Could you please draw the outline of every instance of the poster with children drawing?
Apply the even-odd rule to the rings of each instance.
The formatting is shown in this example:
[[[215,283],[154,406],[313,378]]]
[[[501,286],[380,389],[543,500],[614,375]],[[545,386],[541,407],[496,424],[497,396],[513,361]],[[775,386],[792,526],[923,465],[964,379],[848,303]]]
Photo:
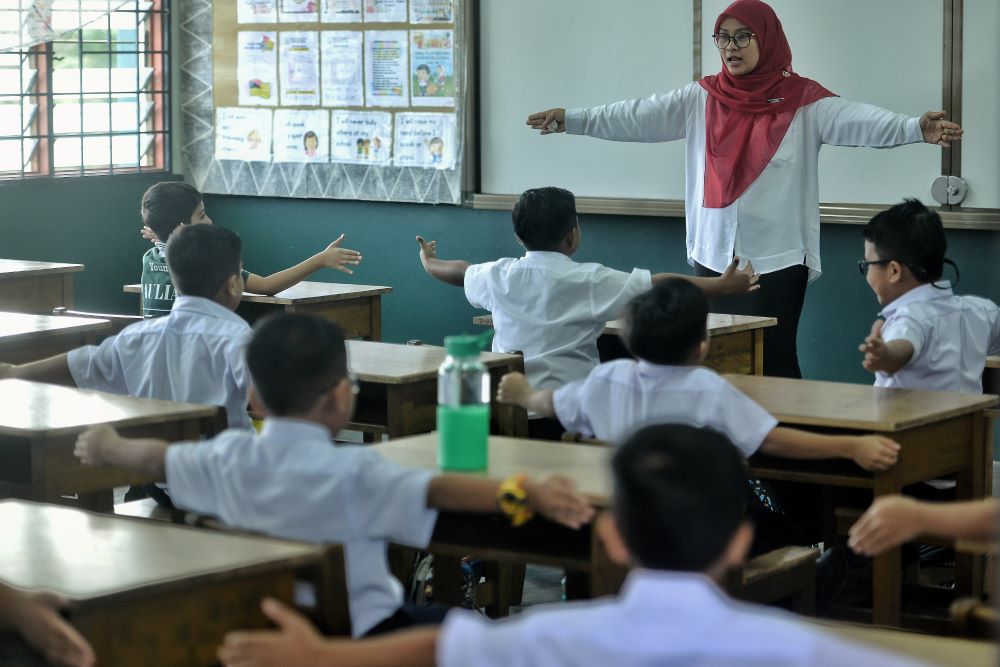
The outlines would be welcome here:
[[[332,115],[332,150],[331,161],[361,164],[388,164],[391,155],[392,139],[392,114],[388,112],[370,112],[339,110],[333,110]]]
[[[440,169],[451,169],[455,167],[456,119],[455,114],[438,113],[398,113],[395,118],[394,165]]]
[[[431,23],[451,23],[454,21],[453,8],[453,0],[410,0],[410,22],[414,24]]]
[[[283,23],[296,23],[317,22],[319,19],[318,6],[318,0],[279,0],[279,21]]]
[[[411,80],[412,99],[411,106],[453,107],[455,103],[455,88],[453,46],[453,30],[415,30],[410,33],[412,75]]]
[[[274,162],[328,162],[330,137],[329,130],[329,112],[325,110],[310,110],[280,109],[274,112]]]
[[[243,106],[277,106],[278,100],[277,45],[278,37],[277,33],[264,31],[239,31],[237,43],[237,77],[239,81],[238,103]]]
[[[267,109],[233,108],[218,108],[216,112],[215,139],[215,157],[220,160],[270,161],[272,141],[272,111]]]

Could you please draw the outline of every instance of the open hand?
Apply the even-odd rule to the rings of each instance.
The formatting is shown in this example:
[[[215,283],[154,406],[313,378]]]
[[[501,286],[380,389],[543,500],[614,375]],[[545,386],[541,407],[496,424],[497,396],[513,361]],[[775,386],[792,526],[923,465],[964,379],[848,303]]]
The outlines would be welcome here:
[[[157,242],[160,240],[154,231],[148,226],[144,225],[141,229],[140,233],[143,238],[153,243]]]
[[[760,288],[759,282],[759,275],[755,271],[751,261],[748,261],[743,269],[738,269],[740,257],[734,257],[730,264],[719,278],[722,288],[719,293],[726,294],[741,294],[755,291]]]
[[[498,388],[497,397],[497,401],[501,403],[513,405],[521,405],[523,401],[532,389],[525,375],[519,372],[512,372],[504,375],[501,379]]]
[[[348,274],[353,274],[353,271],[348,267],[356,266],[361,262],[362,258],[361,254],[357,251],[339,247],[346,235],[342,234],[337,239],[328,246],[325,250],[320,253],[320,257],[324,267],[341,271]]]
[[[422,261],[425,261],[436,258],[437,241],[426,241],[423,237],[418,235],[416,239],[420,247],[420,257]]]
[[[574,483],[566,477],[553,475],[540,482],[530,482],[526,485],[528,503],[537,513],[553,521],[574,529],[578,529],[593,519],[595,511],[587,499],[576,491]]]
[[[532,128],[540,130],[542,135],[565,132],[565,108],[554,108],[548,110],[534,113],[528,116],[526,124]]]
[[[105,445],[121,438],[114,428],[106,424],[101,424],[88,429],[79,435],[75,445],[74,454],[82,464],[98,466],[106,463],[103,451]]]
[[[926,143],[935,144],[945,147],[950,147],[952,141],[961,140],[964,130],[956,123],[946,120],[944,111],[932,112],[928,111],[920,117],[919,125]]]
[[[59,667],[92,667],[97,662],[93,650],[84,637],[58,613],[58,609],[64,605],[64,601],[57,596],[50,593],[38,593],[24,596],[24,602],[16,619],[12,619],[16,628],[26,641],[45,657],[48,662]]]
[[[324,654],[324,649],[331,648],[332,642],[325,643],[320,635],[307,619],[291,608],[272,598],[265,598],[261,604],[262,612],[278,626],[278,630],[246,631],[229,632],[225,637],[217,652],[218,659],[227,667],[313,667],[331,656]]]
[[[894,441],[883,436],[873,435],[859,436],[856,440],[852,458],[859,466],[868,471],[886,471],[896,463],[901,446]]]
[[[857,553],[868,556],[874,556],[910,540],[921,533],[919,513],[920,504],[913,499],[897,495],[890,495],[877,498],[865,513],[849,530],[848,545]]]
[[[864,353],[863,367],[870,372],[874,372],[884,370],[885,360],[888,350],[885,342],[882,337],[881,332],[884,321],[878,318],[873,324],[870,333],[859,347],[859,350]]]

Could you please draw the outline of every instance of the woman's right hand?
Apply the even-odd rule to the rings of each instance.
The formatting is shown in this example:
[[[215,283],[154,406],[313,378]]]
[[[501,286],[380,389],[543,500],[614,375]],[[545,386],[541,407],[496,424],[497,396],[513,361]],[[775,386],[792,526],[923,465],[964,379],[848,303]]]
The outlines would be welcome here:
[[[525,123],[533,129],[538,129],[542,135],[565,132],[565,108],[555,108],[531,114]]]

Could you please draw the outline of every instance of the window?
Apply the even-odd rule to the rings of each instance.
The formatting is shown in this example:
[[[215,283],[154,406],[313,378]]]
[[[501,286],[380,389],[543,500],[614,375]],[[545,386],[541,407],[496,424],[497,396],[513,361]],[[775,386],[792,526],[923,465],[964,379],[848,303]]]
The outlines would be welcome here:
[[[169,105],[167,0],[126,0],[113,11],[75,31],[90,0],[79,0],[77,11],[52,11],[52,30],[58,35],[53,41],[29,48],[0,53],[0,177],[100,174],[169,169]]]

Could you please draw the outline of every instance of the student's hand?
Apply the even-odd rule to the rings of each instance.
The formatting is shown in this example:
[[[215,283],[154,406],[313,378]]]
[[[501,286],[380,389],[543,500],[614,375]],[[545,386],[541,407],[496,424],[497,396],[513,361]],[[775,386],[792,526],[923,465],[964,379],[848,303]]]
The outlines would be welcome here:
[[[114,429],[106,424],[102,424],[88,429],[79,435],[75,445],[74,454],[82,464],[98,466],[108,463],[104,454],[105,448],[122,439]]]
[[[920,503],[910,498],[896,495],[878,497],[865,513],[849,530],[848,546],[857,553],[866,556],[875,556],[891,548],[911,540],[921,533]]]
[[[742,294],[758,290],[760,286],[758,282],[760,276],[755,271],[752,265],[752,262],[748,261],[743,269],[738,269],[740,257],[734,257],[730,264],[718,279],[722,287],[719,294]]]
[[[498,388],[497,397],[497,401],[501,403],[513,405],[521,405],[524,400],[532,390],[532,388],[525,375],[519,372],[512,372],[504,375],[501,379]]]
[[[565,108],[554,108],[548,110],[534,113],[528,116],[526,124],[533,129],[538,129],[542,135],[565,132]]]
[[[426,263],[429,260],[434,259],[437,257],[436,253],[437,241],[426,241],[423,237],[418,235],[416,239],[420,247],[419,255],[422,263]]]
[[[153,243],[158,242],[159,239],[155,232],[148,226],[144,225],[141,229],[141,237]]]
[[[577,530],[594,518],[595,511],[587,499],[577,492],[572,481],[559,475],[553,475],[540,482],[527,481],[525,486],[529,505],[539,514],[553,521]]]
[[[342,234],[324,250],[318,256],[324,267],[341,271],[348,274],[353,274],[353,271],[348,267],[356,266],[361,262],[362,258],[361,254],[357,251],[339,247],[346,235]]]
[[[278,626],[278,630],[229,632],[225,637],[217,652],[218,659],[227,667],[311,667],[332,656],[324,654],[325,643],[320,635],[307,619],[289,607],[272,598],[265,598],[261,604],[262,612]]]
[[[881,332],[884,321],[878,318],[873,324],[870,333],[859,347],[859,350],[864,353],[863,367],[868,371],[873,372],[885,370],[885,363],[888,349],[884,340],[882,337]]]
[[[874,435],[858,436],[854,442],[852,460],[867,471],[886,471],[896,463],[901,446],[894,441],[883,436]]]
[[[928,111],[920,117],[919,125],[926,143],[935,144],[945,147],[950,147],[952,141],[961,140],[964,130],[956,123],[946,120],[944,111],[932,112]]]
[[[35,648],[49,663],[63,667],[92,667],[96,662],[95,654],[85,638],[58,613],[57,609],[65,604],[60,598],[50,593],[40,593],[25,596],[17,617],[11,620],[13,625],[29,645]]]

